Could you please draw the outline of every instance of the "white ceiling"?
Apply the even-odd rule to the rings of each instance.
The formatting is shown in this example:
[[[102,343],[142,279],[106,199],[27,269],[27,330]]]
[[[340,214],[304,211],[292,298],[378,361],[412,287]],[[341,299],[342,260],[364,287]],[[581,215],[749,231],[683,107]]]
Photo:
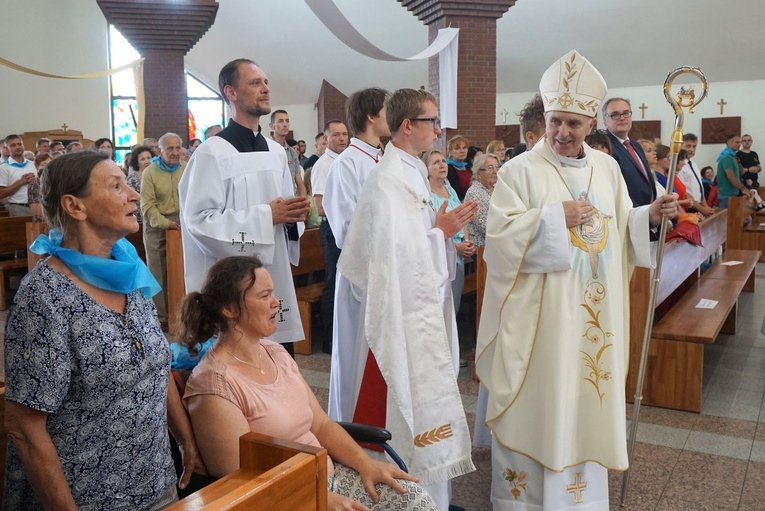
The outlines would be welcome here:
[[[588,58],[601,72],[611,88],[661,84],[669,71],[683,65],[700,66],[711,82],[765,79],[765,2],[761,0],[556,0],[519,0],[498,22],[497,39],[498,93],[534,91],[543,72],[553,61],[574,48]],[[329,32],[302,0],[219,0],[220,7],[214,25],[187,55],[186,64],[190,71],[215,88],[218,72],[224,63],[235,58],[246,57],[257,61],[269,77],[272,88],[272,105],[315,103],[323,78],[347,94],[361,88],[375,85],[390,89],[427,85],[427,62],[394,63],[377,61],[361,55],[344,45]],[[333,0],[359,32],[386,52],[404,57],[418,53],[427,46],[427,28],[395,0]]]

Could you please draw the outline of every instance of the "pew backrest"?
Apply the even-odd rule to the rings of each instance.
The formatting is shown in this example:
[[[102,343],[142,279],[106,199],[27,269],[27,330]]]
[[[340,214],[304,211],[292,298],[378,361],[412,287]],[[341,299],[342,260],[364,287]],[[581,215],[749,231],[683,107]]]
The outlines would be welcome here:
[[[166,509],[168,511],[258,510],[281,511],[327,511],[327,455],[325,449],[286,441],[254,433],[248,433],[240,438],[240,469],[203,488]]]
[[[26,223],[32,220],[32,216],[10,216],[6,217],[0,217],[0,254],[12,253],[17,250],[22,250],[26,249]]]

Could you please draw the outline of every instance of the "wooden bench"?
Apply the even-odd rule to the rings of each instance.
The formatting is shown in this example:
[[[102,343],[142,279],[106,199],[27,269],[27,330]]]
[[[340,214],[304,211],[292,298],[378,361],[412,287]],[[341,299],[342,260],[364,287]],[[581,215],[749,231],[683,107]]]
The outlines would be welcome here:
[[[0,310],[6,310],[7,306],[6,297],[6,273],[26,274],[28,265],[27,260],[26,227],[26,223],[32,220],[32,216],[9,216],[7,217],[0,217],[0,254],[4,259],[0,260]],[[23,257],[14,257],[16,251],[23,251]]]
[[[762,254],[759,262],[765,262],[765,212],[755,213],[753,209],[744,197],[733,197],[728,199],[728,225],[727,248],[731,249],[752,250],[759,250]],[[752,221],[745,226],[744,221],[747,216],[752,216]]]
[[[229,510],[233,511],[258,510],[281,511],[327,511],[327,454],[325,449],[277,439],[255,433],[248,433],[240,438],[240,469],[194,493],[166,509],[168,511],[215,511]]]
[[[666,245],[660,279],[643,393],[643,404],[696,412],[701,411],[704,355],[704,345],[712,343],[720,333],[735,333],[737,300],[741,291],[754,291],[754,272],[760,253],[756,251],[727,251],[702,275],[701,266],[726,240],[728,221],[728,211],[722,210],[701,223],[703,247],[697,247],[684,242],[671,242]],[[636,268],[631,281],[630,365],[626,388],[628,402],[634,397],[646,320],[652,271],[644,268]],[[712,309],[696,308],[701,299],[715,300],[718,304]],[[739,266],[722,266],[722,263],[731,260],[743,261]]]
[[[319,302],[324,288],[324,282],[310,283],[296,288],[296,294],[305,340],[294,344],[295,354],[312,355],[312,305]],[[291,266],[293,278],[324,271],[323,251],[320,238],[319,228],[305,229],[300,241],[300,257],[299,266]]]

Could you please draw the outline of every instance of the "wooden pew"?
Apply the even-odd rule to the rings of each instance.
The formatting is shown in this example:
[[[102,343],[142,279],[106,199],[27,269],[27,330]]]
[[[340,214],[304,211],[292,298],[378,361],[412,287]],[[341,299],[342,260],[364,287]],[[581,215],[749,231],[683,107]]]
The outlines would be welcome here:
[[[700,266],[727,240],[728,211],[722,210],[701,223],[703,247],[696,247],[684,242],[671,242],[666,245],[660,279],[642,403],[675,409],[700,412],[701,408],[703,374],[704,344],[713,343],[719,333],[735,333],[737,299],[741,291],[754,291],[754,273],[759,252],[729,250],[702,275]],[[647,315],[652,271],[644,268],[635,268],[631,282],[630,362],[626,388],[627,400],[631,402],[634,395]],[[695,307],[702,298],[718,301],[714,309],[700,309]],[[743,262],[738,266],[721,266],[722,262],[735,259]]]
[[[27,251],[27,256],[28,270],[31,271],[36,266],[37,262],[47,256],[44,255],[39,255],[30,251],[29,246],[36,240],[39,235],[49,233],[49,228],[47,222],[30,222],[32,221],[26,223],[25,227],[25,231]]]
[[[177,309],[185,294],[184,263],[182,245],[182,236],[180,230],[168,230],[166,238],[167,272],[167,289],[165,290],[168,304],[167,314],[168,316],[168,333],[175,333],[177,326]]]
[[[240,438],[240,469],[205,487],[166,509],[168,511],[233,511],[258,510],[281,511],[327,511],[327,454],[325,449],[277,439],[255,433],[248,433]]]
[[[28,265],[26,255],[26,223],[32,220],[32,216],[9,216],[7,217],[0,217],[0,253],[3,257],[0,261],[0,310],[6,310],[7,306],[6,299],[6,273],[26,274]],[[24,251],[24,257],[14,257],[15,251]]]
[[[296,288],[296,294],[305,340],[294,344],[295,354],[312,355],[312,305],[319,302],[324,288],[324,282],[309,283],[309,284]],[[324,260],[320,237],[319,228],[305,229],[300,241],[300,258],[299,265],[291,267],[293,277],[311,274],[324,270]]]
[[[765,262],[765,214],[756,214],[750,204],[748,204],[746,199],[742,197],[733,197],[728,200],[728,233],[727,248],[733,249],[750,250],[759,250],[762,254],[759,262]],[[744,219],[750,215],[753,221],[744,227]]]

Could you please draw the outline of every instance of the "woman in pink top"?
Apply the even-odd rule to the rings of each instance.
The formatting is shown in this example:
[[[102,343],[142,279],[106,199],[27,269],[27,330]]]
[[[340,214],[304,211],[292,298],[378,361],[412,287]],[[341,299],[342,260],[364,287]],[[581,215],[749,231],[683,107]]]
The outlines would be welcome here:
[[[435,504],[427,493],[416,483],[417,479],[390,464],[371,459],[343,429],[327,416],[301,375],[295,362],[281,345],[265,339],[276,331],[279,315],[279,300],[273,295],[274,285],[268,272],[256,257],[230,257],[221,260],[210,268],[201,292],[188,293],[181,306],[179,339],[192,351],[200,339],[217,336],[216,342],[196,367],[187,383],[184,401],[189,412],[199,448],[210,475],[221,477],[239,468],[239,437],[250,431],[326,448],[328,452],[328,510],[402,509],[436,510]]]

